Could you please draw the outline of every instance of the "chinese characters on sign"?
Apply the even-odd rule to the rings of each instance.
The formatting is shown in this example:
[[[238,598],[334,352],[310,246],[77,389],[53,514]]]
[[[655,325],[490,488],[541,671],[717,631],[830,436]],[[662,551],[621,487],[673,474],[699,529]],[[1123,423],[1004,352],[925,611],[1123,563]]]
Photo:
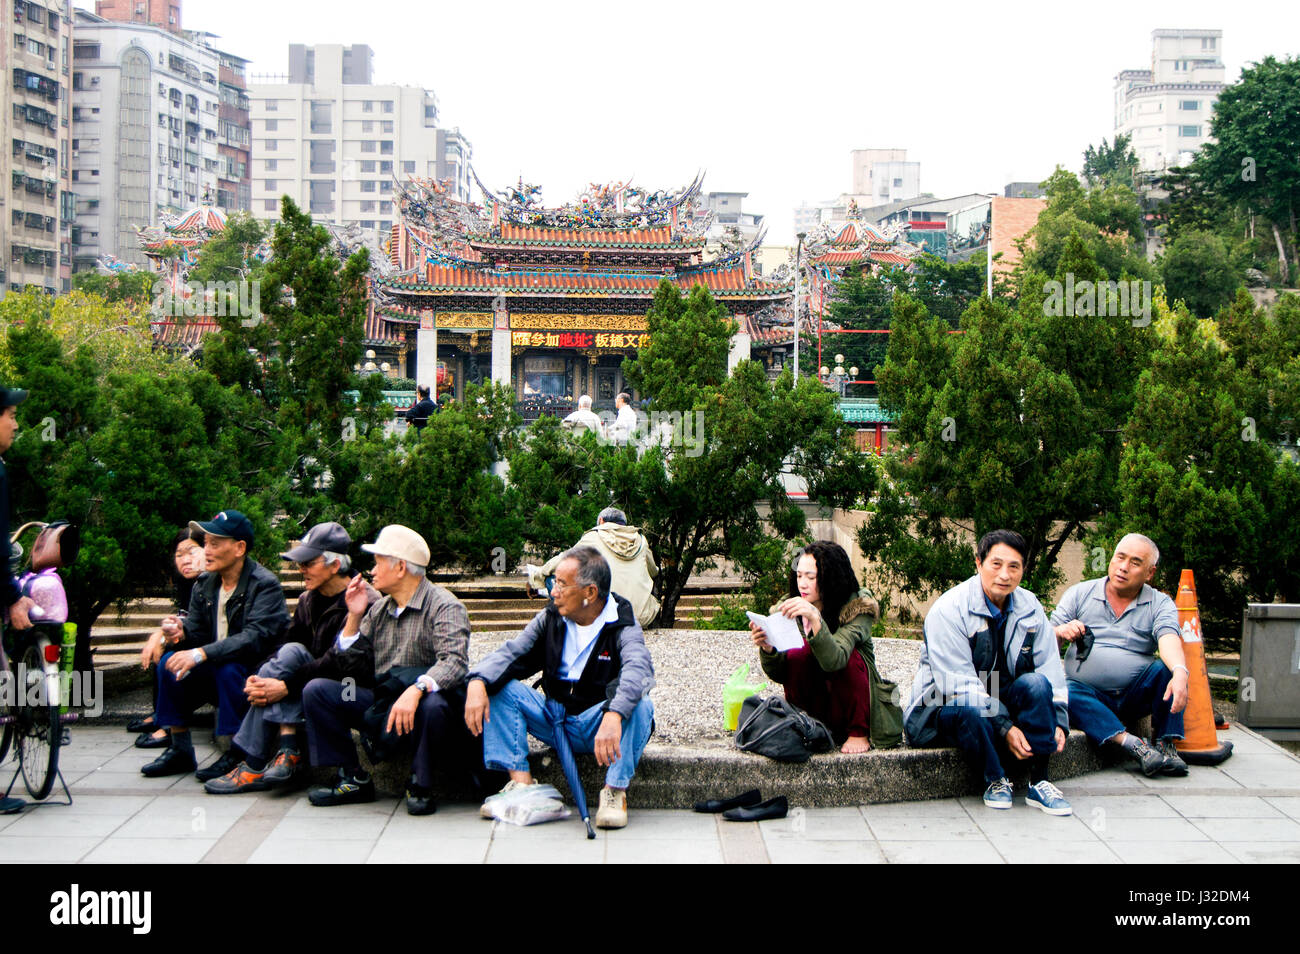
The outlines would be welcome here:
[[[649,334],[643,333],[544,332],[514,331],[512,335],[512,345],[518,347],[549,348],[601,348],[620,349],[644,347],[649,341]]]

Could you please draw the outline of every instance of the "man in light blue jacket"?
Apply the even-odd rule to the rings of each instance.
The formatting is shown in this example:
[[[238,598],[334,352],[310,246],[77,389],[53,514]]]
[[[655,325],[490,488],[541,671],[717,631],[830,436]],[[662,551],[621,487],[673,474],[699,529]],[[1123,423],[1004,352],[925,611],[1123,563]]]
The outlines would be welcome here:
[[[1012,786],[1003,767],[1000,744],[1017,759],[1029,761],[1030,784],[1025,802],[1051,815],[1069,815],[1073,810],[1059,790],[1046,779],[1050,754],[1063,750],[1068,730],[1067,685],[1054,632],[1036,595],[1020,586],[1028,548],[1023,538],[1015,531],[997,530],[982,536],[976,550],[976,575],[943,593],[926,616],[921,661],[907,702],[905,727],[910,744],[916,747],[954,745],[982,766],[985,784],[984,805],[998,810],[1012,807]]]

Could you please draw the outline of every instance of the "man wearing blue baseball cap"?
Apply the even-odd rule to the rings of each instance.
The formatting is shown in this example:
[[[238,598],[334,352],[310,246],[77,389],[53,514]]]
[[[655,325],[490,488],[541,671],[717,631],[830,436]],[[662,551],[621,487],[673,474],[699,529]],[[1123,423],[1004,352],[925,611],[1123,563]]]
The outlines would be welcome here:
[[[25,629],[31,626],[27,611],[36,604],[29,597],[23,596],[8,559],[10,506],[8,482],[3,460],[0,458],[0,540],[5,548],[6,557],[0,570],[0,603],[10,626],[17,629]],[[14,442],[19,427],[15,408],[27,398],[28,391],[0,386],[0,456],[8,451]],[[6,796],[0,798],[0,813],[7,814],[19,811],[27,804],[20,798]]]
[[[250,703],[244,691],[247,678],[279,643],[289,623],[283,590],[278,577],[246,555],[254,540],[251,521],[238,510],[224,510],[207,522],[191,521],[190,528],[205,534],[204,556],[207,571],[195,585],[182,630],[171,641],[170,651],[162,656],[158,670],[159,687],[156,721],[171,732],[171,744],[159,758],[141,768],[147,777],[167,776],[196,771],[196,762],[187,719],[201,705],[210,701],[217,706],[216,735],[235,736]],[[211,765],[194,773],[201,783],[224,775],[243,761],[244,755],[234,747]]]

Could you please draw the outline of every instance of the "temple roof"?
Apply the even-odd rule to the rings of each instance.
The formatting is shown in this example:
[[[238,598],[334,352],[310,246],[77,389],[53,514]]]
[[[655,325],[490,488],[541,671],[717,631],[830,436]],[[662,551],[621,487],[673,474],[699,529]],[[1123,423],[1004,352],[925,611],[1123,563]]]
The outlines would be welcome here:
[[[661,279],[666,277],[684,290],[701,283],[715,294],[764,297],[789,294],[793,286],[746,277],[744,264],[737,263],[681,271],[670,275],[600,271],[547,270],[492,270],[437,263],[426,264],[421,281],[411,277],[377,279],[378,283],[399,292],[450,294],[479,291],[509,290],[519,294],[534,292],[538,294],[584,294],[641,297],[652,296]]]
[[[169,231],[182,234],[193,233],[213,233],[222,231],[226,228],[227,216],[221,209],[208,205],[201,205],[184,212],[176,222],[170,227]]]
[[[693,251],[706,243],[703,236],[674,236],[672,228],[667,226],[646,228],[604,229],[594,228],[566,229],[524,226],[513,223],[502,223],[499,235],[474,234],[470,238],[471,244],[478,246],[507,245],[536,245],[554,247],[578,247],[613,246],[634,248],[671,249],[684,247]]]

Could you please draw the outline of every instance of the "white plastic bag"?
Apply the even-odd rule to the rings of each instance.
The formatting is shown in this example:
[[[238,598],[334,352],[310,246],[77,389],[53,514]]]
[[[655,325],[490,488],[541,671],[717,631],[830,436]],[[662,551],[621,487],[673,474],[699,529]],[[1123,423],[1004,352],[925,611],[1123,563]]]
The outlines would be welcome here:
[[[561,795],[554,786],[547,784],[536,784],[515,790],[500,796],[494,800],[491,809],[494,818],[520,827],[569,818],[573,812],[564,805]]]

